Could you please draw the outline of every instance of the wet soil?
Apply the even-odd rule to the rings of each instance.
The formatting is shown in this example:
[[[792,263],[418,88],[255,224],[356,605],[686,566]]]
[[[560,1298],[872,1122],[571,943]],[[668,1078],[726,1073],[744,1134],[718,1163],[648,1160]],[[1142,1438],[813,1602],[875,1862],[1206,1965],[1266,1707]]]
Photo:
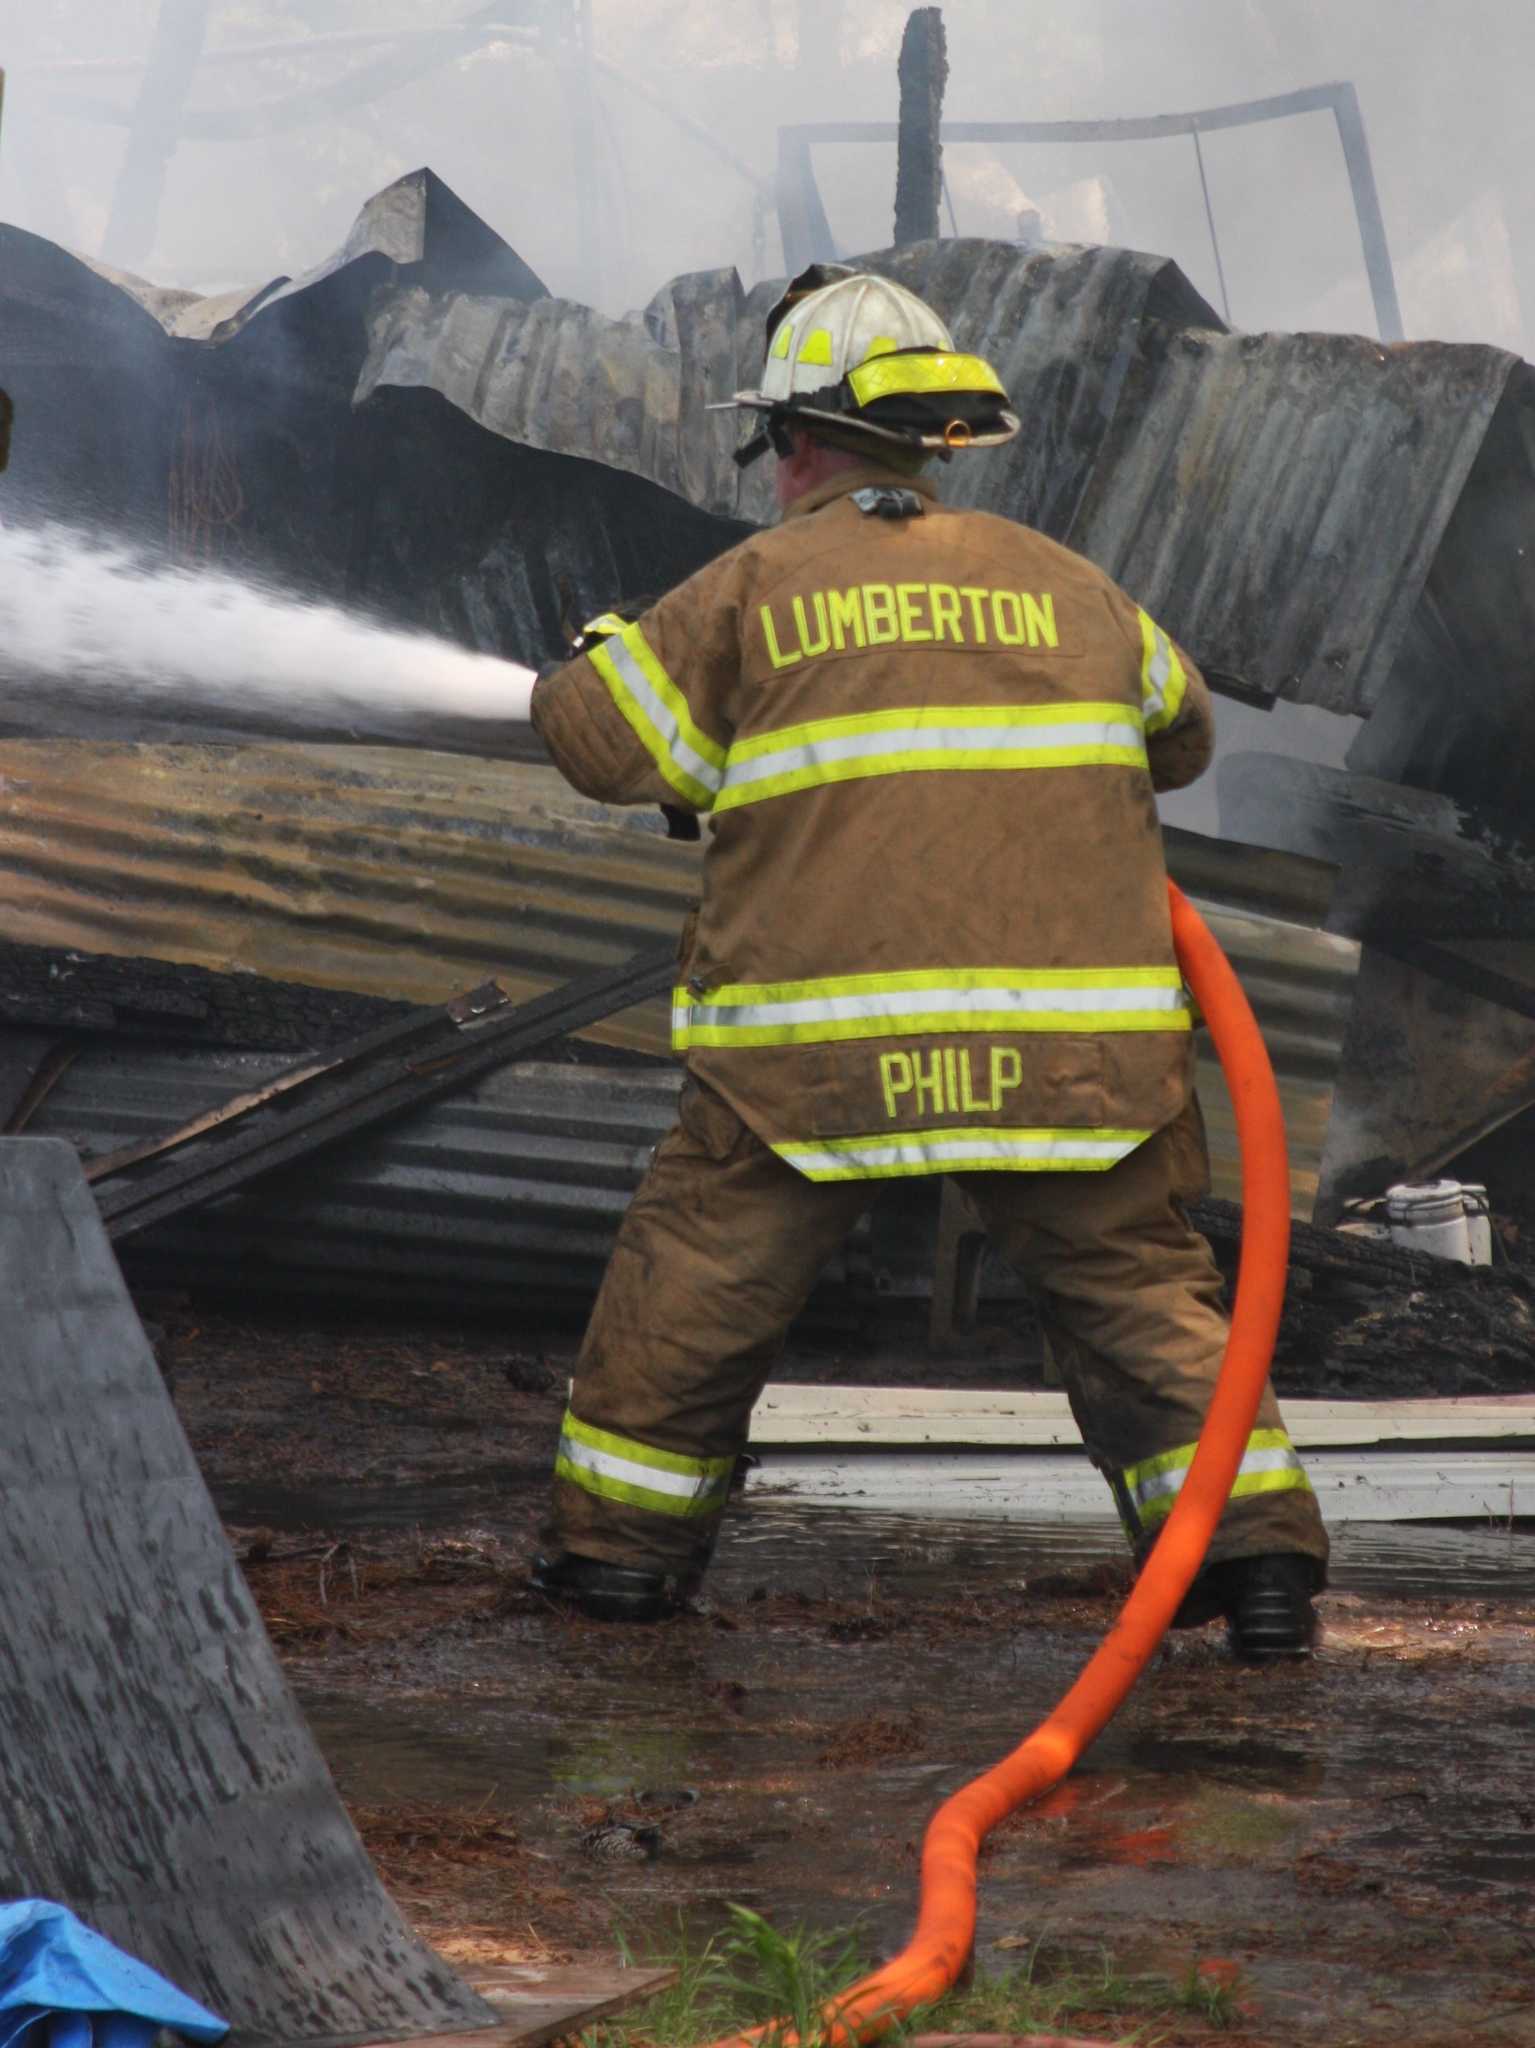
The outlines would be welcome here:
[[[522,1568],[537,1527],[568,1366],[568,1336],[304,1325],[164,1300],[151,1304],[178,1404],[274,1639],[360,1829],[406,1912],[458,1962],[612,1954],[618,1931],[639,1944],[713,1930],[730,1900],[823,1928],[859,1922],[872,1952],[897,1947],[911,1930],[921,1829],[938,1800],[1011,1747],[1053,1704],[1093,1648],[1127,1582],[1109,1529],[933,1522],[794,1506],[750,1493],[732,1506],[704,1612],[651,1630],[603,1627],[557,1613],[527,1590]],[[1305,1668],[1250,1671],[1229,1664],[1218,1627],[1174,1638],[1067,1786],[997,1830],[982,1858],[978,1968],[996,1973],[1044,1952],[1050,1968],[1115,1966],[1181,1983],[1194,1965],[1235,1977],[1243,2041],[1535,2044],[1535,1530],[1491,1524],[1340,1530],[1322,1653]],[[1194,2017],[1159,2038],[1207,2039]]]

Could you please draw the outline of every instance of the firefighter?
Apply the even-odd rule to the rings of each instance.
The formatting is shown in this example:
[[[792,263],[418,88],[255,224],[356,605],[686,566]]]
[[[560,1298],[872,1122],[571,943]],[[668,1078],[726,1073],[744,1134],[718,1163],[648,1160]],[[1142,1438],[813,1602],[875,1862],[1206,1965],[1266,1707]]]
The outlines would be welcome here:
[[[926,466],[1008,441],[1020,427],[997,376],[919,299],[892,281],[824,266],[803,274],[771,314],[761,387],[736,397],[763,420],[738,462],[773,448],[781,523],[747,539],[627,624],[611,615],[588,628],[582,653],[537,683],[531,719],[575,788],[604,803],[652,803],[711,822],[701,901],[684,930],[672,1029],[687,1070],[677,1119],[628,1210],[581,1349],[557,1455],[552,1522],[533,1583],[593,1617],[656,1620],[683,1605],[707,1563],[755,1400],[817,1275],[886,1178],[954,1173],[979,1207],[995,1246],[1031,1280],[1084,1443],[1108,1481],[1135,1553],[1148,1551],[1190,1465],[1226,1340],[1218,1269],[1182,1206],[1208,1180],[1203,1132],[1191,1085],[1191,1008],[1173,954],[1155,790],[1183,787],[1209,765],[1213,719],[1204,681],[1161,626],[1085,559],[1011,520],[942,504]],[[1268,1390],[1207,1563],[1179,1617],[1187,1625],[1225,1614],[1239,1656],[1305,1655],[1328,1551],[1316,1500]]]

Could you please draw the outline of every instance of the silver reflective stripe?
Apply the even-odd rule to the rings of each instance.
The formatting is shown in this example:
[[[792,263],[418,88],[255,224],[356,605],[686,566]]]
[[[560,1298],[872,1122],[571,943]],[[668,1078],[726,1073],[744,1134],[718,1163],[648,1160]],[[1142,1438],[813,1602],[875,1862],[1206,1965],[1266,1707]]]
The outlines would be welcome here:
[[[788,1164],[809,1177],[847,1177],[908,1169],[923,1170],[997,1164],[1046,1164],[1072,1162],[1111,1165],[1133,1152],[1141,1139],[1134,1136],[1107,1138],[1050,1136],[1042,1138],[949,1135],[930,1138],[911,1136],[896,1140],[875,1140],[826,1148],[786,1143],[773,1148]]]
[[[731,789],[846,761],[899,755],[957,752],[1023,756],[1044,751],[1109,746],[1143,752],[1143,732],[1139,719],[1122,721],[987,727],[923,725],[830,737],[727,763],[723,787]]]
[[[712,793],[718,793],[723,781],[723,770],[705,759],[684,739],[677,717],[652,685],[644,670],[622,638],[616,636],[603,643],[601,651],[613,665],[625,687],[663,740],[674,763],[685,773]]]
[[[1138,985],[1059,988],[984,987],[980,988],[928,988],[736,1005],[713,1005],[702,998],[695,1006],[674,1009],[674,1023],[681,1027],[760,1028],[789,1025],[910,1017],[920,1019],[937,1014],[968,1015],[1133,1012],[1186,1013],[1189,999],[1182,988]]]
[[[1149,721],[1166,711],[1166,691],[1173,674],[1171,644],[1163,629],[1153,621],[1149,621],[1152,627],[1153,645],[1151,654],[1145,666],[1145,677],[1151,688],[1144,699],[1144,708]]]
[[[672,1472],[649,1464],[642,1464],[584,1442],[568,1433],[561,1437],[560,1455],[563,1460],[595,1475],[649,1491],[686,1499],[706,1496],[724,1490],[724,1481],[708,1476]]]
[[[1159,1501],[1171,1499],[1181,1491],[1192,1463],[1192,1448],[1186,1464],[1135,1481],[1131,1487],[1137,1506],[1145,1508]],[[1302,1470],[1300,1458],[1292,1445],[1247,1450],[1238,1468],[1236,1481],[1261,1473]]]

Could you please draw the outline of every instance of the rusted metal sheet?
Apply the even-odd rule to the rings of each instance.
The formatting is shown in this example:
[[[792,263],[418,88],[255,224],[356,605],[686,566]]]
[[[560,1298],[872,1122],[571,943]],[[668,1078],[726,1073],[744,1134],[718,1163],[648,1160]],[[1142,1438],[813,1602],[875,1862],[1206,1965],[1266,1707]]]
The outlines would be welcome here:
[[[136,1267],[165,1277],[191,1265],[210,1278],[279,1288],[473,1300],[485,1307],[531,1300],[579,1314],[599,1279],[623,1211],[676,1107],[678,1069],[663,1063],[626,1068],[520,1064],[363,1139],[350,1139],[297,1171],[278,1171],[224,1203],[144,1232],[130,1247]],[[1320,1140],[1347,1013],[1357,947],[1316,930],[1331,874],[1320,862],[1173,833],[1172,865],[1234,957],[1275,1056],[1292,1143],[1293,1206],[1305,1218],[1314,1199]],[[69,1140],[91,1157],[138,1147],[273,1081],[289,1058],[133,1042],[91,1044],[39,1105],[29,1129]],[[893,1294],[920,1294],[932,1281],[934,1190],[895,1190],[867,1255]],[[1229,1105],[1211,1060],[1199,1072],[1220,1194],[1238,1195]],[[566,817],[573,864],[590,875],[589,845],[607,828]],[[628,1042],[663,1041],[665,1021],[660,1007],[625,1019]],[[508,886],[508,911],[537,931],[545,902],[523,874],[516,914]],[[626,905],[599,897],[586,908],[624,943]],[[689,852],[633,833],[632,845],[678,860]],[[822,1305],[850,1295],[835,1273]],[[409,849],[409,827],[401,818],[396,832]]]
[[[658,817],[591,804],[571,791],[551,768],[356,748],[145,747],[0,741],[0,857],[7,938],[102,953],[137,954],[418,1002],[442,1002],[472,983],[494,977],[518,1000],[675,935],[697,887],[699,849],[667,840]],[[607,1042],[660,1053],[669,1047],[667,1004],[657,1000],[604,1027]]]
[[[363,749],[90,747],[0,741],[0,872],[8,873],[6,926],[14,939],[178,960],[421,1002],[443,1002],[467,984],[493,976],[519,1000],[592,968],[608,968],[677,931],[699,887],[700,848],[667,840],[649,815],[596,805],[571,792],[552,768]],[[1322,932],[1334,873],[1325,863],[1170,831],[1172,871],[1206,912],[1248,986],[1283,1078],[1292,1137],[1297,1213],[1309,1216],[1359,951],[1352,941]],[[668,1005],[659,998],[592,1030],[600,1041],[654,1054],[669,1050]],[[1206,1059],[1202,1078],[1220,1191],[1237,1189],[1233,1117],[1217,1069]]]

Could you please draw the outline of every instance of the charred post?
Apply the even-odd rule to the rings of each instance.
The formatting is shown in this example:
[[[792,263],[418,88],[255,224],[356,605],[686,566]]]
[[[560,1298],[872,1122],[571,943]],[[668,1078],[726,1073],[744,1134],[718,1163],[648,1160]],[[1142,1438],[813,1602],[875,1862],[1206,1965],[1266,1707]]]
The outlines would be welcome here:
[[[943,98],[948,72],[945,31],[940,7],[914,9],[906,26],[899,62],[900,100],[894,238],[896,246],[938,237],[941,190],[941,123]]]

